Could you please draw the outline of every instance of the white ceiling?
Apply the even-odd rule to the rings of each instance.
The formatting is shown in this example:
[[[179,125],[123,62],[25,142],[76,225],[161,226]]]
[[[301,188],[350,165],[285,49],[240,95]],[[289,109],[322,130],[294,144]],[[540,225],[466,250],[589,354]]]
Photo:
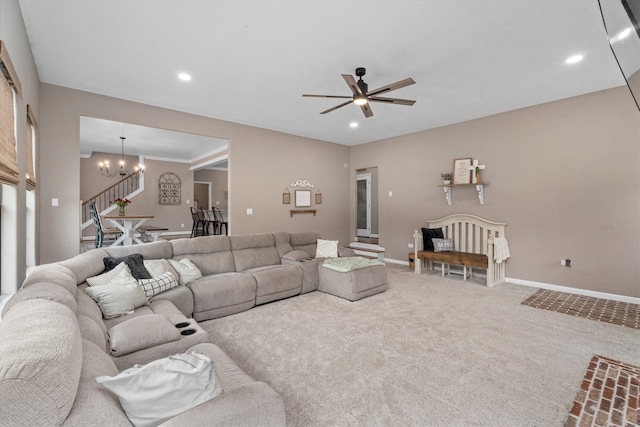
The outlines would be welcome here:
[[[622,85],[624,80],[610,51],[596,0],[306,0],[128,0],[19,0],[41,82],[47,83],[346,145],[355,145],[472,119]],[[411,76],[417,83],[385,95],[417,100],[413,107],[372,103],[373,117],[366,119],[358,107],[351,104],[323,116],[318,113],[340,103],[338,99],[302,98],[302,93],[347,95],[351,92],[340,75],[361,66],[368,69],[364,79],[373,89]],[[582,53],[585,60],[573,65],[564,64],[567,57]],[[179,72],[189,72],[193,78],[189,83],[176,79]],[[110,135],[109,142],[119,147],[118,134]],[[360,124],[356,129],[348,126],[353,120]]]

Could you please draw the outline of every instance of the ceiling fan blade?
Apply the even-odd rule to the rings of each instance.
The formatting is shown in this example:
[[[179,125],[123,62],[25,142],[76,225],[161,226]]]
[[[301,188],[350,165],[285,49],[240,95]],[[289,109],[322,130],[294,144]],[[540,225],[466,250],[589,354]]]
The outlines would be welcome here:
[[[310,97],[329,98],[349,99],[352,99],[352,96],[346,96],[326,95],[320,95],[306,94],[301,95],[304,97]]]
[[[380,97],[375,96],[373,97],[369,97],[369,101],[382,102],[395,104],[400,105],[405,105],[410,106],[414,105],[416,101],[414,100],[400,99],[396,98],[392,98]]]
[[[345,81],[350,88],[354,95],[362,96],[363,94],[355,79],[352,75],[346,74],[342,74],[342,76]]]
[[[350,101],[345,102],[336,106],[321,112],[320,114],[325,114],[330,112],[347,105],[352,103],[351,99]]]
[[[360,107],[364,114],[366,118],[373,116],[373,113],[368,103],[363,105],[360,106]]]
[[[375,96],[375,95],[395,90],[414,84],[416,83],[411,77],[406,79],[402,80],[380,88],[373,90],[368,92],[368,96]]]

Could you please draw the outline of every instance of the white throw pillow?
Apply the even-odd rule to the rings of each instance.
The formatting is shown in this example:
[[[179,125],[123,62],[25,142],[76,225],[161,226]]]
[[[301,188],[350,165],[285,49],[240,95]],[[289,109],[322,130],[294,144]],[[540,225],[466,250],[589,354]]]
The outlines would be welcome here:
[[[129,268],[124,261],[111,270],[107,272],[97,276],[90,277],[86,279],[87,283],[91,286],[99,286],[108,284],[113,279],[124,270],[125,267]]]
[[[334,258],[338,257],[338,240],[328,240],[318,239],[317,241],[316,254],[316,258]]]
[[[169,262],[178,274],[179,276],[179,285],[185,285],[190,282],[202,277],[200,270],[189,260],[189,259],[185,258],[178,261],[170,259]]]
[[[105,319],[108,319],[128,314],[137,308],[148,304],[148,300],[139,285],[135,282],[134,284],[121,285],[115,284],[110,284],[92,287],[87,287],[84,291],[97,303],[101,310]]]
[[[163,359],[159,359],[142,366],[137,365],[123,371],[114,377],[104,376],[97,377],[96,381],[117,395],[128,418],[137,427],[156,426],[180,414],[217,396],[222,390],[211,360],[202,354],[194,353],[180,353]]]
[[[150,274],[152,278],[156,278],[169,270],[173,274],[177,282],[179,279],[179,275],[171,265],[166,259],[154,259],[152,260],[144,260],[143,263],[144,266]]]
[[[170,271],[166,271],[166,272],[158,276],[151,279],[140,279],[138,282],[140,286],[143,290],[147,298],[149,299],[156,295],[160,293],[168,290],[175,287],[179,286],[178,282],[174,276]]]

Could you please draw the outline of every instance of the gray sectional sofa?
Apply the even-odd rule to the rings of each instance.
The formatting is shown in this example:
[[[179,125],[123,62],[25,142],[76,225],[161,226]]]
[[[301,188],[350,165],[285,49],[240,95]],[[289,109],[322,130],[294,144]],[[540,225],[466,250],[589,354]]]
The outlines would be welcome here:
[[[0,425],[130,425],[117,397],[95,382],[97,376],[112,376],[136,364],[142,364],[180,352],[195,351],[210,356],[222,386],[222,394],[168,421],[164,425],[285,425],[284,408],[281,398],[269,385],[251,379],[242,371],[216,346],[208,341],[208,335],[197,322],[237,313],[258,305],[318,289],[321,280],[319,271],[322,260],[314,258],[318,233],[287,233],[281,232],[232,236],[211,236],[157,242],[133,246],[94,249],[61,262],[38,266],[31,271],[20,289],[4,306],[0,328]],[[100,275],[104,269],[103,258],[127,256],[140,253],[145,260],[188,260],[200,270],[201,277],[153,296],[148,303],[123,316],[105,319],[99,306],[85,291],[87,280]],[[386,272],[383,265],[365,269],[362,276],[368,283],[366,294],[381,292],[386,288]],[[352,256],[352,252],[343,249],[342,255]],[[191,329],[191,335],[180,334],[186,329]]]

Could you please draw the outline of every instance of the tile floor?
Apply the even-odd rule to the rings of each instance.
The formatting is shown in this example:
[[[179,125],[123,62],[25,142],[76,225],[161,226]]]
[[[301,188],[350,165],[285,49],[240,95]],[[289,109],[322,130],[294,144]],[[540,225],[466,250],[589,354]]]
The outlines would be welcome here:
[[[640,329],[640,304],[635,304],[580,295],[544,289],[540,289],[521,303],[536,308],[548,310],[580,317],[614,324],[636,329]]]

